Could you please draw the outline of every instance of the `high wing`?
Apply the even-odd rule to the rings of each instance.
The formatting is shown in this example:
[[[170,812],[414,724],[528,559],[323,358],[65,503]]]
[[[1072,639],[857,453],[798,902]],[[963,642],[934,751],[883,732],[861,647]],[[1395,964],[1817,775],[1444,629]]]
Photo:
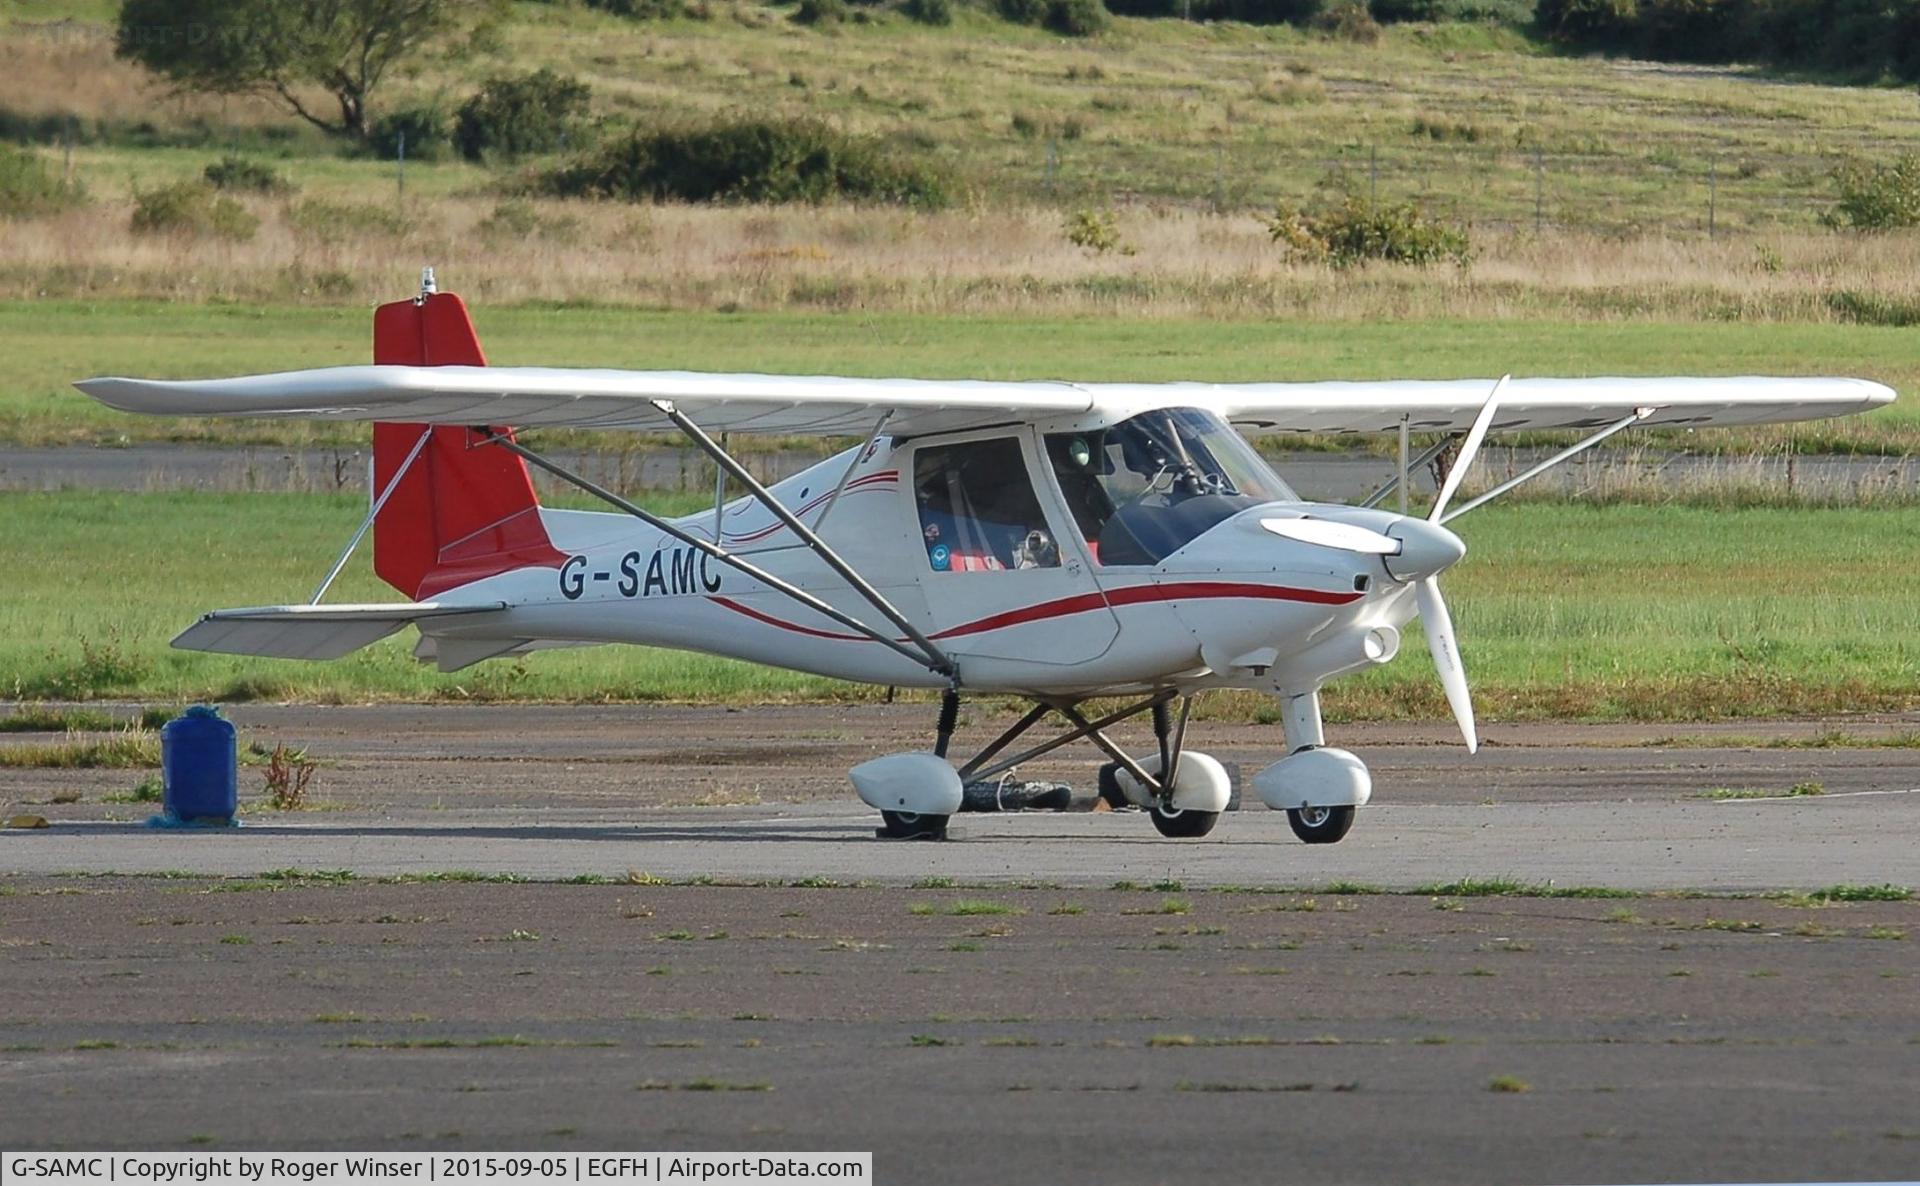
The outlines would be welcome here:
[[[1405,416],[1412,431],[1464,430],[1484,404],[1493,379],[1221,384],[890,379],[552,368],[447,366],[349,366],[224,379],[175,381],[99,377],[75,384],[85,393],[116,409],[149,414],[373,420],[413,423],[658,430],[671,427],[660,405],[676,407],[710,431],[861,436],[889,412],[888,433],[907,436],[1030,420],[1119,419],[1154,407],[1189,406],[1215,410],[1244,432],[1373,432],[1397,429]],[[1493,430],[1601,427],[1643,408],[1654,409],[1642,423],[1673,426],[1731,425],[1824,418],[1866,411],[1893,401],[1893,390],[1875,382],[1849,378],[1645,378],[1513,379],[1504,391]]]
[[[1646,426],[1725,426],[1826,418],[1868,411],[1894,401],[1895,391],[1879,383],[1857,378],[1739,377],[1526,378],[1509,380],[1503,390],[1491,431],[1600,428],[1640,409],[1653,409],[1640,423]],[[1378,432],[1398,429],[1403,415],[1414,432],[1467,430],[1486,401],[1495,380],[1405,380],[1221,386],[1221,402],[1211,405],[1242,432]]]
[[[899,436],[959,430],[1015,420],[1089,412],[1094,404],[1088,389],[1065,383],[861,378],[518,367],[349,366],[216,380],[168,381],[104,378],[78,382],[77,388],[114,409],[151,414],[321,418],[430,424],[669,430],[673,427],[655,401],[676,406],[710,431],[786,434],[864,435],[882,412],[893,412],[888,429]]]

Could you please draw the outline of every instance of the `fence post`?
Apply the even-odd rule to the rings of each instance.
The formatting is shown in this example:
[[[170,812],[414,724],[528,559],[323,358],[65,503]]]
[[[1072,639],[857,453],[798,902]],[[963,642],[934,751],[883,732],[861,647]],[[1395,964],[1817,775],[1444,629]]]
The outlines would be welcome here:
[[[404,177],[406,134],[404,128],[397,129],[396,167],[397,203],[404,206]]]
[[[1378,176],[1377,161],[1377,145],[1369,145],[1369,204],[1377,207],[1377,180]]]
[[[1050,196],[1054,195],[1055,191],[1058,151],[1056,139],[1048,138],[1045,165],[1045,182],[1047,190]]]

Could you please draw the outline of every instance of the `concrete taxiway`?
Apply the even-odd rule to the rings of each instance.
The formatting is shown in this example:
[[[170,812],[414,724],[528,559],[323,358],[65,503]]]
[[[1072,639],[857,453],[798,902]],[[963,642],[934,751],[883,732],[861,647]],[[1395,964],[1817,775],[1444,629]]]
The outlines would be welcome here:
[[[1375,769],[1378,796],[1342,844],[1309,848],[1256,802],[1201,841],[1163,841],[1139,814],[965,815],[949,843],[880,842],[843,781],[855,761],[922,743],[927,705],[722,709],[659,707],[238,707],[243,739],[304,745],[321,762],[311,811],[267,812],[249,767],[244,829],[225,832],[148,831],[127,771],[0,769],[0,798],[53,826],[0,833],[0,1144],[8,1148],[873,1149],[878,1180],[937,1183],[1102,1181],[1467,1182],[1902,1179],[1920,1168],[1920,1117],[1911,1100],[1920,1031],[1920,904],[1887,887],[1920,885],[1920,755],[1912,717],[1698,727],[1490,725],[1482,754],[1468,758],[1441,724],[1337,728]],[[1191,742],[1246,771],[1273,757],[1277,728],[1201,721]],[[1084,783],[1089,763],[1064,759],[1022,773]]]
[[[728,709],[663,707],[238,707],[233,713],[249,740],[302,746],[323,763],[313,788],[318,810],[292,813],[249,810],[239,832],[178,834],[140,827],[151,806],[109,803],[131,779],[119,771],[0,770],[0,795],[56,820],[46,831],[0,833],[0,870],[23,873],[184,871],[233,877],[286,867],[344,869],[370,877],[457,869],[551,879],[641,871],[667,879],[794,880],[818,876],[897,884],[932,875],[974,881],[1092,884],[1173,877],[1194,885],[1311,885],[1344,880],[1400,890],[1474,874],[1542,883],[1741,892],[1854,883],[1920,883],[1920,746],[1834,746],[1832,721],[1690,728],[1630,726],[1490,725],[1482,753],[1470,757],[1439,725],[1370,725],[1335,731],[1373,766],[1377,794],[1340,845],[1302,846],[1278,814],[1251,798],[1202,841],[1164,841],[1139,813],[976,814],[956,817],[953,842],[904,844],[874,839],[874,815],[851,796],[843,771],[876,754],[924,744],[926,705]],[[1278,727],[1200,722],[1192,742],[1245,772],[1276,756]],[[1854,741],[1897,739],[1915,723],[1899,717],[1847,722]],[[1021,771],[1088,787],[1091,762],[1068,757]]]

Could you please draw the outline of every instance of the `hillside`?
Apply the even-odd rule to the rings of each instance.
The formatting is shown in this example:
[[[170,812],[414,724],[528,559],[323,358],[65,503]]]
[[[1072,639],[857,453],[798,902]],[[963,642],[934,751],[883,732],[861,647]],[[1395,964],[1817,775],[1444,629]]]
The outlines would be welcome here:
[[[563,5],[519,3],[495,53],[392,85],[375,102],[388,108],[429,98],[454,106],[486,76],[549,65],[591,83],[596,113],[613,121],[646,123],[705,111],[804,112],[885,137],[953,168],[983,203],[1073,205],[1162,199],[1234,209],[1267,209],[1279,195],[1302,196],[1335,171],[1481,225],[1543,226],[1623,233],[1705,231],[1712,185],[1717,231],[1811,226],[1832,191],[1825,175],[1840,155],[1893,153],[1920,132],[1920,110],[1905,90],[1794,84],[1732,70],[1554,56],[1505,28],[1473,25],[1393,25],[1372,45],[1290,28],[1120,19],[1108,34],[1079,41],[1009,24],[968,8],[951,28],[925,28],[893,13],[823,31],[795,25],[787,7],[716,0],[709,20],[636,21]],[[89,3],[64,22],[14,17],[0,53],[0,128],[44,139],[68,116],[91,139],[74,157],[78,174],[103,194],[197,170],[209,148],[229,143],[302,158],[297,178],[318,189],[372,196],[393,190],[391,165],[342,159],[289,116],[259,102],[168,99],[135,68],[111,59],[108,4]],[[472,191],[489,185],[488,174],[460,164],[409,170],[419,195]]]

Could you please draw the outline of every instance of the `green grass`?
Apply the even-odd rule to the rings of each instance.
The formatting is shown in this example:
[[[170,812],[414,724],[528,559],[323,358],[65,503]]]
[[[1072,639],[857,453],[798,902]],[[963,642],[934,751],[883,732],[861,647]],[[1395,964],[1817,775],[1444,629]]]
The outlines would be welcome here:
[[[9,715],[0,718],[0,733],[35,732],[98,732],[120,728],[120,722],[109,714],[97,710],[74,708],[52,708],[33,705],[22,705]]]
[[[55,742],[13,744],[0,746],[0,768],[49,769],[137,769],[158,767],[160,760],[159,738],[153,733],[130,730],[105,737],[70,736]]]
[[[1920,588],[1907,578],[1920,564],[1920,518],[1899,511],[1759,508],[1743,510],[1529,504],[1491,507],[1459,522],[1471,555],[1444,579],[1481,716],[1490,720],[1553,717],[1681,720],[1877,708],[1894,711],[1920,704]],[[764,700],[871,697],[879,690],[678,652],[606,647],[544,653],[444,676],[411,660],[411,636],[395,637],[336,662],[308,663],[173,651],[166,642],[206,609],[296,601],[309,589],[365,509],[355,496],[71,493],[0,495],[0,570],[8,573],[8,597],[0,600],[0,695],[19,698],[304,699]],[[1391,665],[1334,683],[1326,707],[1334,718],[1444,718],[1447,709],[1417,637]],[[341,602],[394,599],[372,576],[363,550],[332,594]],[[1253,696],[1221,695],[1209,712],[1251,715],[1262,702]]]
[[[489,306],[477,299],[474,319],[491,361],[499,365],[554,365],[1023,379],[1249,381],[1401,377],[1445,378],[1497,374],[1847,374],[1873,378],[1907,391],[1920,390],[1920,357],[1907,330],[1839,324],[1671,324],[1629,321],[1597,324],[1562,321],[1403,321],[1355,324],[876,313],[677,313],[584,306]],[[283,421],[148,418],[111,411],[70,388],[73,379],[110,374],[165,378],[203,377],[366,362],[369,315],[364,308],[37,301],[0,303],[0,355],[10,362],[0,386],[0,443],[27,444],[177,441],[365,446],[366,426]],[[1920,399],[1908,398],[1868,416],[1795,428],[1794,446],[1920,452]],[[1702,448],[1757,439],[1724,431],[1697,434],[1680,442]],[[631,447],[632,434],[598,434],[606,447]],[[555,444],[584,436],[543,433],[535,439]],[[1764,430],[1770,443],[1787,440],[1787,429]]]

